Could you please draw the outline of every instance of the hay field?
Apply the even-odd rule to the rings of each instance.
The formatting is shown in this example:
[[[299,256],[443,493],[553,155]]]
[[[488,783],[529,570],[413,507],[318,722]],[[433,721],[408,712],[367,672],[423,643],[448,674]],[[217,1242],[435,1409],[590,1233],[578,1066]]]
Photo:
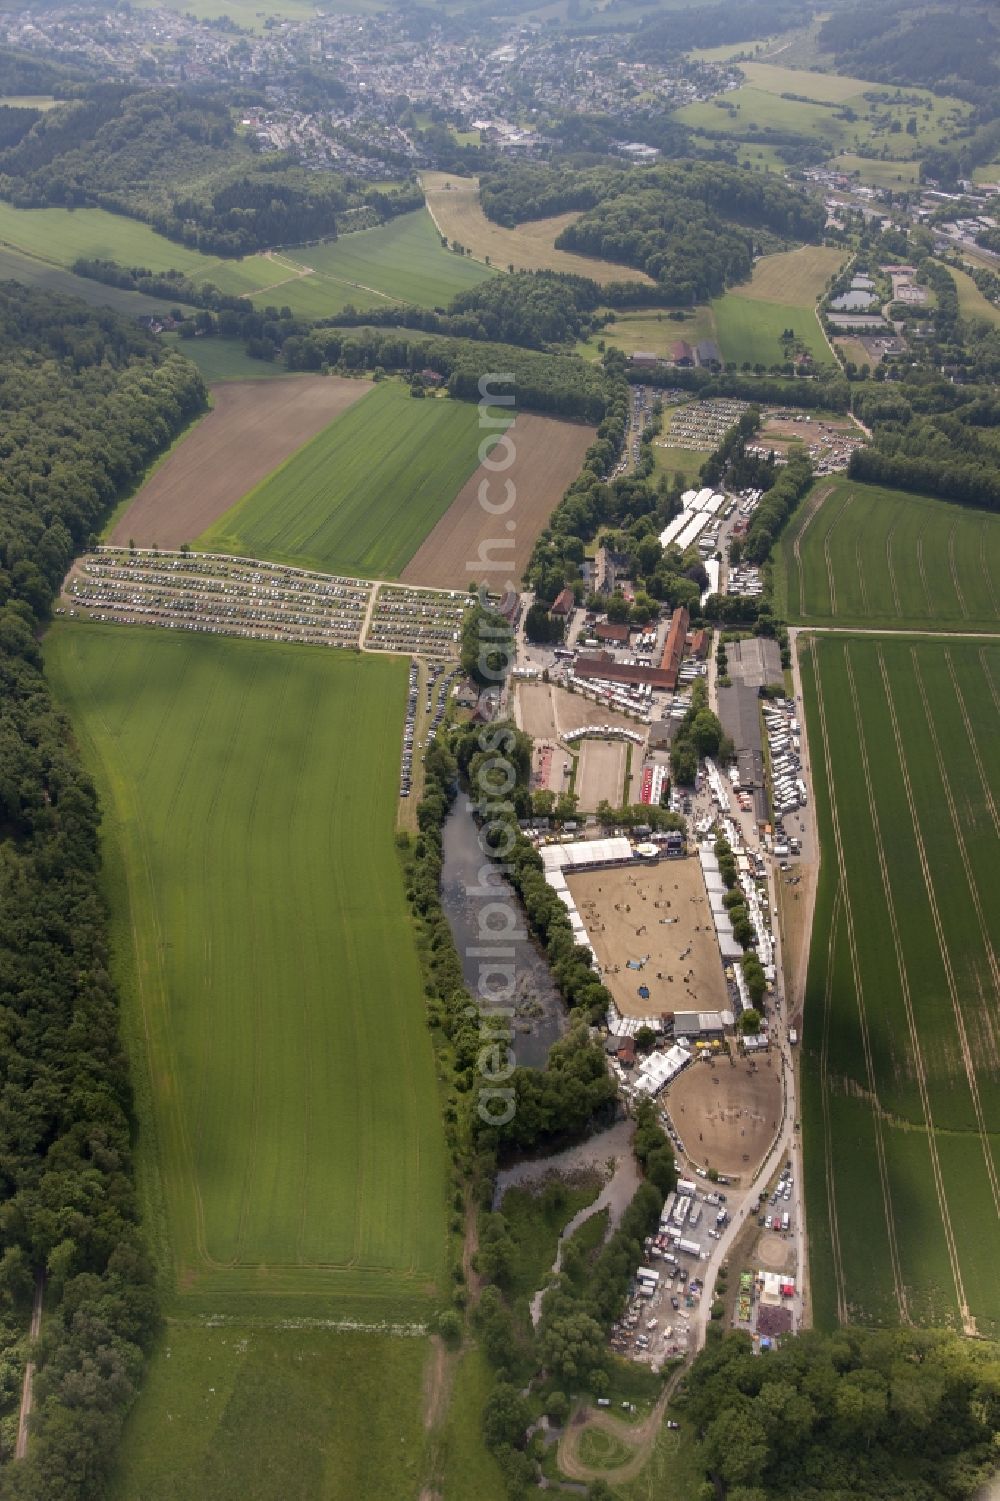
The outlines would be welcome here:
[[[946,1324],[992,1337],[1000,1330],[1000,1288],[994,1272],[1000,1256],[1000,1013],[996,954],[1000,939],[995,873],[1000,772],[992,749],[1000,732],[1000,643],[831,637],[814,640],[802,660],[822,860],[808,976],[802,1058],[803,1116],[814,1313],[820,1327],[842,1322]]]
[[[628,280],[652,284],[650,278],[640,271],[625,266],[556,249],[553,242],[563,229],[580,217],[576,212],[527,222],[510,230],[487,219],[480,206],[478,178],[462,178],[450,173],[423,172],[421,180],[430,214],[441,233],[469,248],[473,257],[505,270],[554,270],[588,277],[600,283]]]
[[[834,169],[847,174],[857,173],[862,183],[881,188],[902,189],[916,185],[919,180],[919,161],[889,161],[867,158],[851,153],[844,153],[830,163]]]
[[[754,266],[750,282],[740,286],[735,294],[745,299],[758,300],[783,306],[813,310],[828,281],[839,269],[845,258],[844,250],[836,247],[806,245],[793,250],[763,257]]]
[[[368,382],[330,377],[228,382],[215,389],[212,410],[186,432],[123,510],[117,513],[105,539],[117,545],[176,547],[188,542],[229,511],[245,494],[373,388]]]
[[[396,578],[477,465],[481,434],[477,405],[445,398],[414,400],[402,384],[386,381],[306,444],[197,539],[200,548],[361,576]]]
[[[406,661],[193,635],[60,621],[45,639],[46,664],[102,797],[107,888],[113,915],[114,953],[140,1121],[140,1176],[146,1218],[175,1311],[253,1317],[412,1318],[443,1292],[445,1153],[430,1038],[425,1028],[421,981],[393,842],[406,678]]]
[[[727,1005],[727,991],[716,935],[699,863],[695,858],[665,860],[650,866],[568,874],[569,885],[601,966],[604,980],[623,1015],[642,1015],[681,1010],[722,1010]],[[641,971],[626,968],[629,959],[647,961]],[[638,996],[638,986],[647,985],[651,993],[648,1000]]]
[[[498,574],[468,566],[484,560],[502,561],[514,586],[520,581],[538,536],[571,481],[576,477],[595,430],[587,426],[531,414],[520,414],[509,431],[515,455],[512,465],[501,474],[491,473],[479,465],[399,574],[403,582],[431,586],[465,589],[470,583],[485,580],[495,589]],[[485,502],[492,507],[505,505],[513,492],[514,504],[501,516],[489,513],[480,501],[480,488],[486,483]],[[493,462],[505,460],[500,450]],[[505,480],[514,486],[514,492],[505,488]]]
[[[108,307],[128,317],[137,318],[144,315],[161,314],[172,306],[187,307],[176,299],[153,298],[142,293],[115,288],[75,274],[62,266],[39,259],[0,243],[0,280],[14,280],[26,285],[62,295],[75,297],[94,307]]]
[[[924,497],[859,484],[842,477],[822,484],[796,513],[775,550],[775,607],[794,623],[849,627],[926,628],[938,631],[1000,631],[1000,516]]]

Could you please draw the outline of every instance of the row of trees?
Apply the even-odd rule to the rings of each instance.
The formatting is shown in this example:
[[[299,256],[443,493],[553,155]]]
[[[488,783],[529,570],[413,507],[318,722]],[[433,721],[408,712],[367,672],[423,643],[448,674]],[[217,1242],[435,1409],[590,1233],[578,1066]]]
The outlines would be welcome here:
[[[94,789],[79,764],[68,726],[51,701],[36,638],[71,558],[153,458],[207,402],[198,371],[113,314],[9,283],[0,288],[0,382],[4,391],[4,462],[0,478],[0,1020],[5,1041],[0,1094],[0,1196],[3,1202],[3,1254],[0,1258],[0,1339],[24,1331],[35,1276],[46,1276],[46,1301],[28,1459],[0,1474],[0,1495],[23,1501],[83,1501],[103,1493],[121,1424],[135,1394],[143,1357],[157,1322],[154,1272],[139,1227],[131,1157],[131,1100],[127,1068],[119,1036],[117,996],[108,973],[108,923],[98,890],[98,808]],[[0,1399],[9,1409],[17,1400],[17,1384],[5,1379]]]

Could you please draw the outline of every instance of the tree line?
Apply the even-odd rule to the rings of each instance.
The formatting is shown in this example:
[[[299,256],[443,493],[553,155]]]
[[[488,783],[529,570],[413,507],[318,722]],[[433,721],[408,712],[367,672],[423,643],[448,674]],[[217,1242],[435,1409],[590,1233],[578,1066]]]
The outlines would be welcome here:
[[[4,464],[0,474],[0,1020],[5,1040],[5,1063],[0,1082],[0,1185],[3,1239],[0,1267],[0,1334],[7,1362],[0,1400],[8,1412],[16,1405],[17,1385],[10,1377],[26,1324],[36,1275],[45,1275],[45,1304],[28,1459],[0,1470],[0,1495],[16,1501],[81,1501],[101,1494],[157,1321],[155,1273],[141,1232],[131,1156],[132,1105],[127,1065],[119,1035],[118,999],[110,975],[107,917],[99,891],[99,810],[93,786],[80,765],[68,725],[51,700],[37,639],[67,567],[115,502],[206,402],[205,387],[195,367],[113,313],[10,283],[0,286],[0,377],[4,391]]]

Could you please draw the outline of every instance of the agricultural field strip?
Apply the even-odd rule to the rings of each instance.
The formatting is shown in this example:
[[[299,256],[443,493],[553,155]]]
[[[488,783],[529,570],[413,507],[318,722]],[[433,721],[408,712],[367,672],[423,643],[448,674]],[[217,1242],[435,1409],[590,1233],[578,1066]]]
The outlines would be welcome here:
[[[223,554],[102,547],[78,560],[66,582],[64,608],[110,624],[147,625],[266,640],[274,639],[397,654],[415,653],[446,658],[458,656],[456,639],[469,596],[460,591],[325,574],[270,562]]]
[[[950,951],[941,917],[918,810],[913,790],[888,672],[881,647],[876,647],[880,669],[918,850],[919,859],[945,972],[964,1064],[968,1080],[996,1211],[1000,1217],[1000,1183],[990,1147],[990,1135],[982,1105],[974,1061],[969,1043]],[[980,924],[995,983],[997,978],[996,961],[988,937],[978,892],[969,862],[925,693],[918,673],[917,678],[948,804],[951,820]]]
[[[838,891],[842,892],[861,1038],[870,1095],[873,1101],[878,1100],[874,1066],[855,933],[839,810],[834,789],[832,756],[820,667],[817,662],[815,682],[829,805],[833,830],[838,873]],[[877,1107],[872,1112],[873,1130],[887,1233],[891,1270],[898,1313],[901,1322],[909,1322],[906,1293],[902,1275],[886,1158],[882,1114]]]
[[[786,534],[779,565],[783,563],[789,602],[797,596],[799,622],[805,627],[821,628],[825,619],[843,629],[891,628],[893,619],[934,634],[953,620],[952,633],[960,634],[967,623],[974,633],[1000,633],[998,594],[991,569],[1000,553],[1000,529],[995,519],[984,515],[977,526],[972,515],[925,497],[890,499],[875,487],[841,482],[823,492],[815,492]],[[899,526],[905,506],[916,513],[904,534],[905,551],[899,547]],[[884,556],[885,574],[872,572]],[[929,572],[928,543],[934,572]]]
[[[865,784],[889,919],[918,1088],[930,1152],[933,1178],[959,1307],[965,1332],[972,1333],[974,1328],[962,1278],[959,1254],[947,1201],[944,1176],[940,1164],[934,1120],[918,1026],[915,1018],[907,968],[893,894],[893,885],[885,848],[865,736],[860,734],[859,745]],[[863,720],[848,642],[844,649],[845,662],[856,724],[863,725]],[[897,735],[897,748],[902,759],[902,749]]]
[[[833,956],[843,903],[843,885],[838,882],[832,909],[827,949],[827,959],[820,1057],[820,1093],[823,1122],[825,1182],[836,1295],[838,1319],[841,1324],[847,1324],[849,1320],[845,1274],[841,1246],[835,1182],[835,1162],[828,1082],[829,1066],[829,1038],[834,968]],[[819,671],[814,663],[814,673]]]

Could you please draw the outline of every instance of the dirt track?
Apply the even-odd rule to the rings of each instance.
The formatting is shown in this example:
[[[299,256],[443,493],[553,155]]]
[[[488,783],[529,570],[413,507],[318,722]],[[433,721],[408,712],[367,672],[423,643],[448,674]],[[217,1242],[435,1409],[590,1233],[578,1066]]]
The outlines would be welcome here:
[[[782,1112],[782,1092],[779,1062],[770,1054],[753,1061],[741,1058],[733,1064],[724,1058],[689,1068],[672,1082],[665,1100],[690,1157],[700,1164],[708,1163],[721,1172],[746,1182],[766,1155]]]
[[[577,472],[595,431],[590,426],[522,413],[509,431],[515,457],[507,470],[493,472],[480,466],[471,476],[402,572],[401,581],[408,584],[464,589],[471,583],[485,581],[492,590],[519,583],[538,535]],[[513,494],[513,502],[504,514],[490,514],[480,501],[480,485],[487,480],[486,503],[502,507]],[[502,569],[476,569],[481,545],[493,543],[484,552],[483,558],[504,564]],[[507,460],[506,450],[500,444],[491,460],[495,467]],[[506,486],[507,480],[516,488],[512,493]],[[484,438],[492,431],[484,427]]]
[[[114,526],[107,540],[116,545],[173,548],[189,543],[307,441],[371,389],[370,383],[338,377],[306,377],[291,380],[228,382],[213,387],[213,409],[193,427],[144,484]]]

